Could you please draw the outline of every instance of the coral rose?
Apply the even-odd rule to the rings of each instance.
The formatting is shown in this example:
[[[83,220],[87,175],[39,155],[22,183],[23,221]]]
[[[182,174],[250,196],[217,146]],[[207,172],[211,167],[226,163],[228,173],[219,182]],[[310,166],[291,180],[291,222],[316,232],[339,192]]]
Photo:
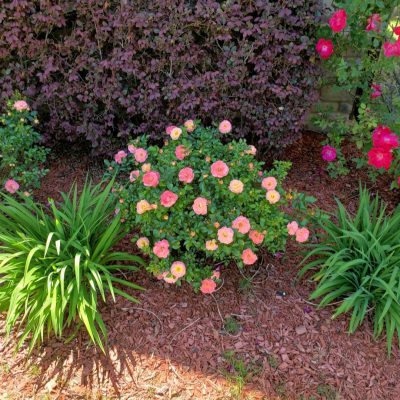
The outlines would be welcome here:
[[[148,156],[148,154],[146,150],[142,148],[137,148],[134,153],[135,160],[140,163],[142,163],[146,161]]]
[[[215,162],[211,165],[211,173],[214,177],[218,178],[222,178],[226,176],[229,172],[229,168],[225,162],[224,164],[224,162],[220,160]]]
[[[161,205],[168,208],[173,206],[176,202],[178,199],[178,195],[168,190],[166,190],[161,194],[160,199]]]
[[[183,146],[185,145],[180,145],[176,147],[175,151],[175,155],[177,158],[177,159],[182,161],[189,153],[187,149]]]
[[[166,239],[162,239],[164,240],[159,241],[154,244],[153,251],[156,256],[160,258],[166,258],[168,257],[170,252],[169,249],[169,243]]]
[[[254,244],[259,245],[264,241],[264,234],[261,233],[256,230],[251,230],[249,233],[249,237],[252,241]]]
[[[194,177],[193,169],[189,167],[186,167],[179,171],[178,177],[180,181],[186,183],[190,183],[193,181]]]
[[[254,264],[257,260],[258,258],[257,256],[251,249],[247,248],[242,252],[242,256],[241,257],[245,265],[250,265]]]
[[[159,172],[153,171],[149,171],[144,174],[142,179],[144,186],[149,187],[155,187],[159,184],[160,176]]]
[[[309,236],[309,230],[306,228],[299,228],[296,232],[296,241],[300,243],[306,242],[308,240]]]
[[[7,180],[4,186],[6,190],[7,191],[12,194],[16,193],[18,190],[20,186],[15,180],[11,179],[10,179],[8,180]]]
[[[214,292],[217,286],[214,280],[212,279],[204,279],[201,284],[200,291],[204,294],[210,294]]]
[[[232,227],[240,232],[240,233],[245,234],[249,232],[251,227],[250,225],[250,221],[246,217],[242,216],[238,216],[232,223]]]

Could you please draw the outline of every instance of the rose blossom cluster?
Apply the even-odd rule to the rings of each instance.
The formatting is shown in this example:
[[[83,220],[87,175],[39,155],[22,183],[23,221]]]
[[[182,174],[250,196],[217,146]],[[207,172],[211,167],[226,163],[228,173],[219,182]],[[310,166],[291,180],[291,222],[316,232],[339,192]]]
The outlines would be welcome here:
[[[347,25],[347,15],[345,9],[341,9],[333,13],[333,14],[329,20],[329,25],[333,33],[338,33],[343,31]],[[386,57],[400,57],[400,26],[393,28],[393,33],[397,36],[397,40],[394,42],[385,42],[383,45],[383,52]],[[323,38],[320,38],[316,45],[316,50],[321,58],[322,59],[329,59],[334,53],[334,45],[332,40]],[[367,32],[374,31],[379,32],[381,24],[381,16],[375,13],[367,18],[367,24],[365,29]]]
[[[157,278],[170,284],[178,282],[183,279],[193,281],[192,273],[193,263],[182,250],[188,242],[207,258],[222,260],[230,254],[245,267],[257,263],[256,248],[263,244],[268,234],[268,225],[260,229],[259,213],[264,212],[271,218],[269,209],[281,200],[281,195],[278,189],[278,177],[272,175],[264,176],[256,161],[251,161],[257,151],[255,147],[240,143],[238,157],[234,157],[236,144],[223,145],[216,137],[204,138],[209,133],[198,128],[193,120],[187,120],[182,127],[171,125],[166,128],[167,138],[163,148],[146,148],[144,143],[139,140],[128,146],[128,151],[122,150],[117,152],[114,157],[116,168],[125,168],[130,177],[126,193],[134,192],[135,196],[128,195],[120,200],[121,208],[128,220],[133,219],[140,224],[143,235],[136,240],[136,246],[153,259],[151,270]],[[209,294],[216,290],[220,272],[215,271],[206,276],[199,272],[198,288],[202,293]],[[220,134],[227,134],[233,129],[230,121],[222,121],[218,127]],[[253,201],[250,196],[256,196],[259,205],[246,211],[246,206],[234,206],[237,199],[238,205]],[[299,242],[306,242],[305,228],[300,228],[295,238]],[[218,146],[220,156],[225,150],[227,159],[217,157],[211,153]],[[213,140],[210,149],[203,154],[204,145]],[[228,208],[223,211],[221,201],[226,198]],[[159,228],[156,233],[154,225],[156,220]],[[125,205],[125,198],[133,206]],[[187,233],[182,232],[181,226],[187,229]]]
[[[377,168],[383,168],[387,170],[390,168],[393,158],[393,150],[399,148],[399,137],[387,127],[380,125],[373,131],[372,135],[372,139],[373,147],[368,153],[368,164],[373,166]]]

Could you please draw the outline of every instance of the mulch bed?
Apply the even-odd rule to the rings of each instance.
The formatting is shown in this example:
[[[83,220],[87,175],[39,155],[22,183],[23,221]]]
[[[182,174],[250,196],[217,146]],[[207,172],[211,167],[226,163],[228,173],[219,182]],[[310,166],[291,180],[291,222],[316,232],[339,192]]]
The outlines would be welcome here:
[[[282,258],[265,254],[257,267],[246,271],[246,276],[254,276],[253,284],[239,290],[244,277],[234,268],[222,271],[223,286],[212,296],[196,295],[187,284],[179,288],[156,280],[142,272],[133,276],[131,280],[147,288],[144,293],[134,293],[141,301],[141,305],[135,305],[122,298],[101,308],[109,333],[109,347],[106,356],[94,349],[83,332],[68,345],[52,337],[42,347],[27,358],[25,349],[15,354],[13,337],[9,343],[0,338],[0,399],[58,398],[63,399],[231,399],[236,398],[234,373],[222,355],[228,350],[234,350],[253,373],[239,399],[373,399],[388,400],[400,398],[400,369],[399,350],[395,347],[392,357],[388,360],[385,340],[374,341],[371,323],[366,323],[355,335],[346,334],[348,318],[331,319],[331,308],[320,310],[307,300],[313,286],[312,282],[296,280],[300,260],[299,247],[291,242]],[[352,210],[357,206],[358,181],[367,177],[359,172],[333,180],[324,171],[324,165],[320,157],[319,135],[306,133],[302,140],[286,150],[283,158],[293,161],[294,166],[287,180],[286,187],[309,193],[318,198],[318,206],[326,210],[334,210],[336,195]],[[73,179],[83,182],[88,170],[94,170],[89,158],[55,159],[41,190],[36,196],[45,202],[49,196],[57,197],[57,190],[68,190]],[[389,192],[390,180],[384,177],[375,184],[368,183],[369,188],[380,193],[393,207],[400,202],[399,192]],[[228,334],[224,329],[225,317],[233,317],[240,327],[236,334]],[[124,248],[132,248],[128,238],[120,246]],[[0,327],[4,327],[4,314],[0,322]]]

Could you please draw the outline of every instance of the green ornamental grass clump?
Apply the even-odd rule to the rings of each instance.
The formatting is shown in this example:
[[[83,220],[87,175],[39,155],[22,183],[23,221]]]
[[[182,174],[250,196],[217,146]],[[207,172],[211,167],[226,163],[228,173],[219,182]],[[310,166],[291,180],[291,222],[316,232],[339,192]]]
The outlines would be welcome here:
[[[25,340],[30,339],[30,350],[37,344],[43,341],[45,335],[53,334],[60,338],[66,328],[76,326],[75,333],[82,324],[86,329],[92,341],[104,351],[103,342],[107,336],[106,329],[100,314],[98,306],[99,299],[106,303],[108,291],[114,301],[117,294],[137,303],[135,298],[122,290],[123,286],[135,289],[142,289],[137,285],[116,276],[119,270],[134,271],[144,263],[140,257],[113,250],[113,246],[127,233],[121,224],[120,215],[114,215],[115,200],[111,193],[112,181],[105,187],[86,183],[80,195],[75,185],[68,194],[62,194],[63,200],[59,205],[50,199],[50,209],[47,210],[29,198],[21,196],[21,203],[9,195],[1,194],[0,211],[0,310],[7,312],[6,325],[7,335],[15,327],[23,330],[18,343],[19,348]]]
[[[313,259],[302,268],[300,275],[304,275],[308,271],[315,270],[313,278],[317,283],[317,289],[311,294],[311,299],[320,298],[320,307],[339,302],[333,317],[350,312],[349,332],[353,333],[363,322],[367,318],[372,318],[374,326],[374,333],[377,337],[386,332],[389,355],[391,353],[393,337],[396,332],[400,339],[400,208],[391,214],[386,213],[386,206],[377,196],[373,198],[366,188],[360,188],[360,194],[358,210],[353,217],[338,200],[338,208],[333,219],[326,219],[321,222],[322,233],[319,243],[310,245],[312,248],[303,262]]]

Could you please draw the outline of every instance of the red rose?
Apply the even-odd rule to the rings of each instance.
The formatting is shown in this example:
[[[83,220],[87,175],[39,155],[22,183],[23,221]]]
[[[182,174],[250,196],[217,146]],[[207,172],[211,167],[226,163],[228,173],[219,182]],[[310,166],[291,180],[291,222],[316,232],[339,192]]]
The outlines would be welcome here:
[[[322,39],[322,38],[318,40],[316,47],[316,49],[322,59],[328,59],[332,55],[334,51],[334,47],[332,41],[330,40]]]
[[[343,9],[336,11],[332,16],[329,21],[329,24],[333,32],[339,32],[343,30],[346,26],[346,20],[347,18],[346,11]]]
[[[373,166],[379,169],[380,168],[384,168],[387,170],[389,169],[392,161],[392,153],[382,148],[372,148],[368,153],[368,164]]]

